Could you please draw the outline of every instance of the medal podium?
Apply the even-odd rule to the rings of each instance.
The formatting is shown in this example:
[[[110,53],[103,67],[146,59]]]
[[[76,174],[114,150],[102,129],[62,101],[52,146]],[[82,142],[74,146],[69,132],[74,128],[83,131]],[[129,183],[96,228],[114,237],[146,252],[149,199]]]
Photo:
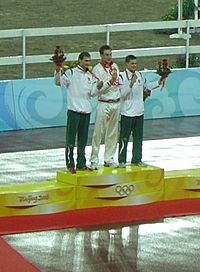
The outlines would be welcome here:
[[[96,171],[79,171],[75,174],[68,173],[67,171],[58,171],[54,180],[48,180],[39,182],[18,184],[12,184],[1,186],[0,195],[0,200],[1,204],[0,213],[1,217],[11,216],[34,215],[57,214],[55,213],[97,208],[101,209],[107,207],[133,207],[136,209],[142,207],[148,207],[148,205],[157,204],[163,209],[158,210],[160,217],[165,217],[167,213],[164,207],[166,203],[188,200],[199,200],[200,196],[200,169],[193,169],[163,172],[165,170],[158,167],[148,165],[146,166],[128,166],[125,168],[117,168],[113,169],[108,167],[103,167]],[[199,211],[194,210],[195,213]]]

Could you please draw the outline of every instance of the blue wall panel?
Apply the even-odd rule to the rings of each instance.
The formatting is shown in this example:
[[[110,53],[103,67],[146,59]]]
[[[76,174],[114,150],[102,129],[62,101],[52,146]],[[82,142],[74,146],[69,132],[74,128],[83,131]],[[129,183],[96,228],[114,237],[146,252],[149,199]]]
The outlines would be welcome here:
[[[22,129],[37,128],[57,126],[64,126],[66,123],[66,104],[67,98],[65,89],[55,86],[53,78],[42,78],[40,79],[14,80],[12,81],[0,81],[0,131]],[[167,79],[164,88],[161,90],[158,88],[152,91],[152,96],[145,101],[145,119],[174,117],[183,116],[189,116],[200,115],[200,68],[174,70]],[[158,79],[158,75],[153,72],[142,72],[148,81],[153,81]],[[91,123],[94,123],[95,117],[96,99],[93,99],[93,108],[91,118]]]
[[[15,109],[14,105],[13,92],[13,86],[11,81],[4,81],[0,82],[0,131],[3,130],[12,130],[17,129],[16,120]]]
[[[181,116],[187,116],[200,115],[200,69],[182,69],[180,70],[174,70],[169,76],[166,81],[165,87],[161,90],[158,88],[153,91],[150,99],[146,100],[145,105],[145,118],[149,119],[154,118],[176,117]],[[148,80],[152,81],[158,78],[156,74],[152,72],[148,72],[144,74]]]
[[[55,86],[52,78],[46,78],[44,79],[39,79],[21,80],[13,81],[14,96],[14,100],[16,113],[17,126],[22,129],[33,128],[37,127],[38,128],[42,127],[61,126],[66,123],[66,90],[59,87]]]

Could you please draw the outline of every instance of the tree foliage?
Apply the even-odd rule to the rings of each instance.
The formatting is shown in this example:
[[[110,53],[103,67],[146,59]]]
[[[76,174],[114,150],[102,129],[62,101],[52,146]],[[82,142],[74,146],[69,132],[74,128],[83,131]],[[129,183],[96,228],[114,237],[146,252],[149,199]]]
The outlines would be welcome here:
[[[194,15],[195,7],[194,0],[183,0],[183,8],[182,19],[185,20],[189,19],[193,19]],[[161,19],[165,21],[176,20],[178,19],[178,3],[176,3],[176,4],[171,7],[170,6],[169,12],[161,17]]]

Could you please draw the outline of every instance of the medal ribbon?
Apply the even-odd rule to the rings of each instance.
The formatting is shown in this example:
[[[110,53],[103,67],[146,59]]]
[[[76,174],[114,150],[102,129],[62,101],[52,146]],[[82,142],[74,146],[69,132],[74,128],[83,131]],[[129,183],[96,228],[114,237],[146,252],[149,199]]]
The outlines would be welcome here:
[[[95,79],[99,80],[99,79],[94,73],[89,70],[87,69],[89,68],[84,69],[84,68],[78,65],[77,64],[77,68],[78,68],[85,73],[90,73]]]
[[[113,65],[112,67],[113,63],[114,62],[109,63],[109,64],[102,61],[100,61],[100,63],[102,66],[105,72],[110,74],[112,77]],[[118,86],[119,84],[118,80],[115,80],[115,81],[111,83],[110,81],[110,84],[114,86]]]
[[[129,82],[132,80],[135,75],[135,73],[132,73],[132,77],[131,75],[130,79],[127,71],[126,69],[125,72],[127,78]]]

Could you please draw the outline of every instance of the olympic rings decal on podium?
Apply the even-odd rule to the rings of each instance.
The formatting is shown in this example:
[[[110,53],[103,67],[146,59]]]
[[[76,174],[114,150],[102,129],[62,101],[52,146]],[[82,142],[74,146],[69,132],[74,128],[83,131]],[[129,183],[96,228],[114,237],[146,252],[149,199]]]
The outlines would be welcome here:
[[[128,196],[132,193],[134,189],[134,185],[130,184],[131,185],[118,185],[115,187],[115,191],[121,196]]]

